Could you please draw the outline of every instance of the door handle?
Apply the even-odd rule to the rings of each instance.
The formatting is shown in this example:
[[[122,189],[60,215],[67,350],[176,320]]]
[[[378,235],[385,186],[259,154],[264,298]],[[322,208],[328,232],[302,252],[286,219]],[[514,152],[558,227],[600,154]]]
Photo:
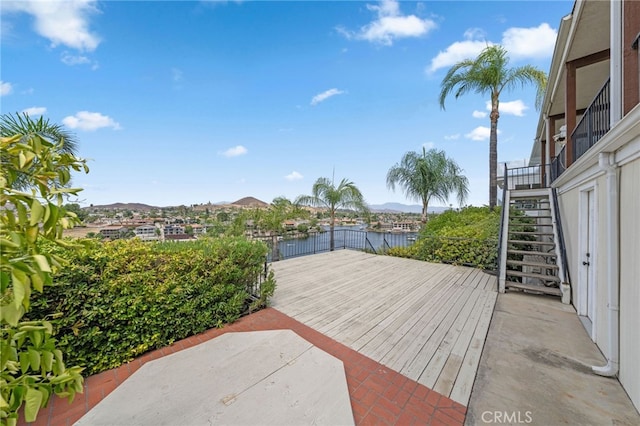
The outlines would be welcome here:
[[[590,264],[590,262],[584,261],[581,263],[586,266],[589,266]]]

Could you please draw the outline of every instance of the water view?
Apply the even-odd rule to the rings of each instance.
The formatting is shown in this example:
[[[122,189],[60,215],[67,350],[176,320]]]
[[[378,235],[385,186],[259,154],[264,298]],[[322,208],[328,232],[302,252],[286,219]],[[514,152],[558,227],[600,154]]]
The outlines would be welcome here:
[[[351,227],[336,227],[334,234],[334,250],[351,249],[372,251],[379,252],[392,247],[405,247],[415,243],[417,236],[417,232],[404,232],[400,233],[384,232],[375,232],[362,230]],[[326,232],[315,233],[311,233],[306,236],[289,238],[285,237],[278,241],[279,258],[282,259],[328,251],[330,250],[330,241],[331,235],[327,227]],[[275,257],[273,251],[270,257]]]

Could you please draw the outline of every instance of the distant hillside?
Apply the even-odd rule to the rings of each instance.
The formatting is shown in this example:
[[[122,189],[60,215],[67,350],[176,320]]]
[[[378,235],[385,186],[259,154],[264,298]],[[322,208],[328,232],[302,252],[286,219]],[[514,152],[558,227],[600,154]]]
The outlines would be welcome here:
[[[407,205],[399,203],[387,202],[387,203],[376,205],[369,205],[369,207],[373,212],[386,213],[422,213],[422,205]],[[447,210],[449,208],[445,207],[435,206],[433,207],[429,206],[428,209],[428,213],[440,213]]]
[[[107,205],[93,205],[88,207],[84,207],[85,209],[112,210],[120,210],[143,211],[150,211],[156,209],[161,209],[158,207],[152,206],[140,203],[115,203]]]
[[[243,198],[231,203],[233,205],[247,207],[265,207],[269,206],[269,204],[257,199],[253,197],[245,197]]]

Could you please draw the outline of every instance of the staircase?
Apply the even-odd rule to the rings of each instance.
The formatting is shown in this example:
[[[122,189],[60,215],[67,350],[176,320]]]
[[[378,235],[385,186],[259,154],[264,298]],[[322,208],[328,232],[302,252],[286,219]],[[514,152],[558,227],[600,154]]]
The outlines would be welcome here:
[[[539,190],[512,190],[510,196],[508,224],[506,229],[507,235],[507,241],[505,279],[505,285],[507,289],[561,296],[558,259],[557,247],[555,240],[548,188]]]
[[[540,170],[538,166],[513,169],[505,169],[502,202],[503,202],[498,272],[498,286],[500,292],[517,291],[561,297],[563,303],[570,303],[570,287],[561,248],[562,236],[552,190],[541,185]]]

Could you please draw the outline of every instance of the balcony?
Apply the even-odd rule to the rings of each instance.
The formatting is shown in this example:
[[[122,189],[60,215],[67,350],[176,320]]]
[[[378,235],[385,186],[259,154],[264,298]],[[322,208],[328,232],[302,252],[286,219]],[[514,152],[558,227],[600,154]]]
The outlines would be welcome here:
[[[585,111],[581,119],[572,133],[570,139],[567,143],[572,144],[572,164],[576,161],[601,139],[610,129],[610,80],[608,79]],[[551,180],[553,181],[559,177],[566,169],[566,145],[551,162]]]

